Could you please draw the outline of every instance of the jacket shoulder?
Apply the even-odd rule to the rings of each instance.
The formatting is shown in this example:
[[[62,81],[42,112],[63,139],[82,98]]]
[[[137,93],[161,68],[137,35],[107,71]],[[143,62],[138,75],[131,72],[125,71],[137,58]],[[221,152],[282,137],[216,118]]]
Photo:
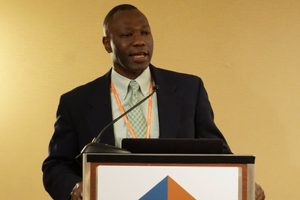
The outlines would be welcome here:
[[[163,80],[169,83],[173,83],[177,85],[200,85],[198,84],[203,85],[203,82],[201,78],[195,75],[185,73],[177,72],[160,68],[153,67],[152,69],[154,76],[160,80],[165,79]]]
[[[87,99],[98,90],[100,90],[104,91],[106,87],[109,91],[110,75],[110,73],[108,73],[103,76],[96,79],[85,84],[79,86],[65,93],[61,96],[61,98],[66,99],[80,100],[81,99]]]

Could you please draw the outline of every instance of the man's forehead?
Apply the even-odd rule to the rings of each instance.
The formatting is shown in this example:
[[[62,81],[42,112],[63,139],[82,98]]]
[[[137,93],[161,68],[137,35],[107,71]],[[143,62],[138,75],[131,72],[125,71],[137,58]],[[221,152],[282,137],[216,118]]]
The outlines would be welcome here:
[[[110,21],[111,24],[118,23],[129,23],[133,20],[139,21],[138,20],[142,21],[146,21],[148,25],[148,21],[146,17],[143,13],[136,9],[132,10],[124,10],[118,11],[115,13]]]
[[[136,12],[126,11],[118,11],[113,17],[110,21],[108,25],[109,28],[124,28],[128,29],[133,28],[145,28],[150,27],[147,19],[144,14],[137,10],[134,11]]]

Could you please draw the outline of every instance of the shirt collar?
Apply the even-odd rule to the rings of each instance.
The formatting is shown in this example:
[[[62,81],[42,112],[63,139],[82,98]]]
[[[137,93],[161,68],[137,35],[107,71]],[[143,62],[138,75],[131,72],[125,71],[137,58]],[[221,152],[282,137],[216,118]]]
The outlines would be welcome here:
[[[119,74],[112,68],[111,79],[115,87],[118,94],[119,98],[125,99],[128,93],[128,86],[131,79],[129,79]],[[144,96],[148,95],[149,91],[150,83],[151,79],[151,75],[149,67],[148,67],[142,72],[143,73],[134,80],[140,85],[140,88],[143,95]]]

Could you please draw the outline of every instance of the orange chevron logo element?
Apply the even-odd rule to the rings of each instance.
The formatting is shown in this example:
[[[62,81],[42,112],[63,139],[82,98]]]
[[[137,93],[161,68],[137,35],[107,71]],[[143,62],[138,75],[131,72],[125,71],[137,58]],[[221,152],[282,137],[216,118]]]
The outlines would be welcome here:
[[[175,181],[169,176],[166,176],[165,178],[156,185],[142,197],[139,200],[186,200],[197,200],[191,195]]]

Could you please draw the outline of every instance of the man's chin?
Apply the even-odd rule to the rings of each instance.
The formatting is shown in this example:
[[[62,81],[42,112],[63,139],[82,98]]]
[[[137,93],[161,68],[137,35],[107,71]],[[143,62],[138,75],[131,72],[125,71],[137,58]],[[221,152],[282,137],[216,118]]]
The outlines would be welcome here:
[[[137,72],[138,73],[142,72],[148,67],[150,63],[148,61],[146,62],[134,62],[130,63],[130,65],[126,68],[128,69],[133,73]]]
[[[136,64],[131,64],[131,66],[129,67],[123,66],[122,68],[114,67],[115,71],[121,75],[130,79],[132,79],[132,80],[137,78],[149,65],[149,63],[145,64],[146,63],[142,64],[144,65],[138,64],[134,63]]]

